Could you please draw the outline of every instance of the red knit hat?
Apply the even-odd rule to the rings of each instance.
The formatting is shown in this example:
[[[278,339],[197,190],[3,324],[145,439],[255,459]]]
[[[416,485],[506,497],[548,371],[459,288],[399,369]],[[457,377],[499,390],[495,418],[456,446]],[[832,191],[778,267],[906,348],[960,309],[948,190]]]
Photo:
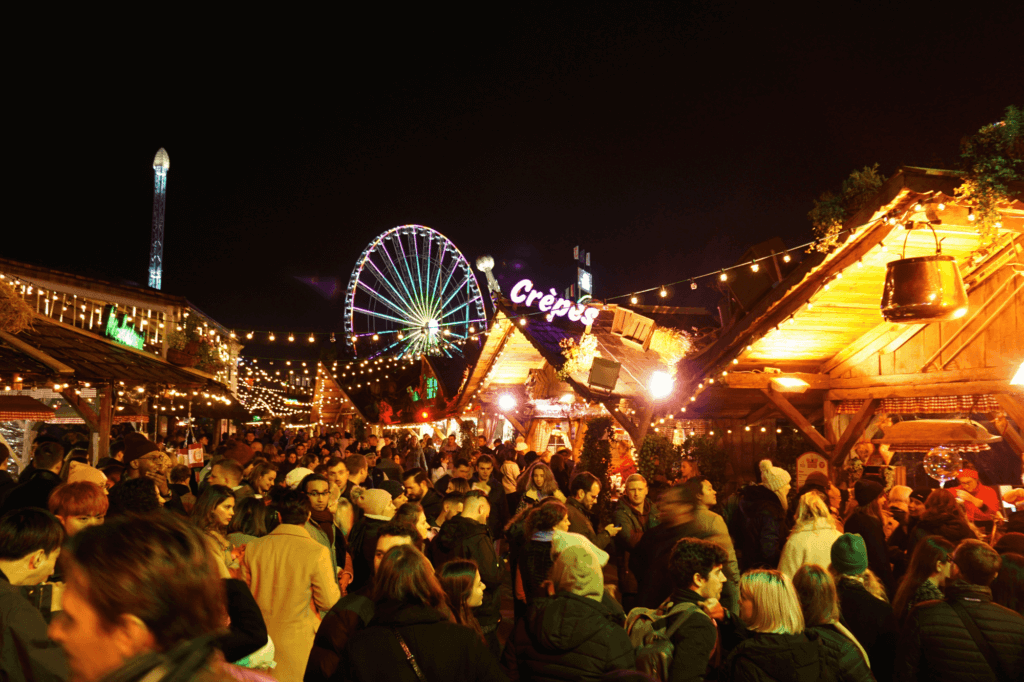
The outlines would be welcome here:
[[[963,477],[972,478],[976,480],[979,480],[978,472],[974,469],[965,468],[958,471],[958,478]]]

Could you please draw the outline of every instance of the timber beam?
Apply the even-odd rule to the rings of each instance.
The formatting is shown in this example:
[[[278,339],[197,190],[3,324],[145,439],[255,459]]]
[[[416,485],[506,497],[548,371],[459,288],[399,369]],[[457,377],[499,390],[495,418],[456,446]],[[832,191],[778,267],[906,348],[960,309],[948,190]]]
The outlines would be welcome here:
[[[831,465],[840,466],[862,433],[881,404],[881,399],[870,399],[865,401],[842,434],[831,453]]]
[[[92,431],[100,432],[100,416],[92,408],[87,401],[82,399],[73,389],[66,388],[60,391],[60,394],[69,404],[82,418]]]
[[[775,405],[784,416],[792,422],[803,435],[809,439],[822,454],[828,455],[833,447],[789,401],[783,394],[771,389],[762,389],[762,393],[766,396],[771,403]]]
[[[987,381],[952,382],[948,383],[922,383],[915,385],[892,385],[845,389],[832,389],[827,394],[826,399],[839,401],[844,400],[855,400],[968,395],[996,394],[994,395],[1020,393],[1020,388],[1009,384],[1009,380],[993,380]],[[916,375],[926,381],[929,375]]]
[[[781,378],[792,378],[802,380],[808,384],[808,390],[827,390],[831,388],[831,380],[828,374],[806,373],[784,373],[778,374],[758,372],[731,372],[720,381],[729,388],[740,389],[766,389],[771,387],[771,380]]]

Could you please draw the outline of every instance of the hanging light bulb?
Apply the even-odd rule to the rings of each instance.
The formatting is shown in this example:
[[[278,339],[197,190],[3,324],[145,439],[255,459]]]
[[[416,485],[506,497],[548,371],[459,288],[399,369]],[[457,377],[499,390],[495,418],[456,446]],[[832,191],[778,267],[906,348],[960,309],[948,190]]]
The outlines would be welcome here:
[[[690,281],[690,286],[691,290],[695,290],[697,289],[697,285],[696,283],[692,278]]]
[[[783,262],[787,263],[791,262],[791,257],[788,252],[783,255]]]
[[[268,337],[271,342],[275,341],[275,337],[276,338],[273,332],[271,332]]]
[[[668,294],[667,290],[663,287],[662,286],[659,292],[660,297],[665,298]]]
[[[631,304],[635,304],[634,305],[638,303],[638,297],[634,295],[635,296],[631,296],[630,300]]]
[[[721,272],[720,277],[720,281],[727,281],[728,276],[724,269]]]
[[[751,263],[751,270],[755,273],[759,271],[759,264],[755,261],[757,260],[752,260]]]
[[[289,342],[294,342],[294,335],[290,333],[287,338]]]
[[[253,333],[251,332],[249,332],[246,334],[246,338],[251,340],[253,337]]]

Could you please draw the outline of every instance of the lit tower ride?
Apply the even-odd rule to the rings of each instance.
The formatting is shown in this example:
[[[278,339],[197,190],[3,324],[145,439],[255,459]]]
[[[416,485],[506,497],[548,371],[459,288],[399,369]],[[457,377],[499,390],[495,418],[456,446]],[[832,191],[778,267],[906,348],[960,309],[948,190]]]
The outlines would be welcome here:
[[[152,227],[150,265],[149,269],[149,287],[161,290],[164,229],[165,197],[167,174],[169,167],[169,156],[164,148],[160,148],[154,158],[153,166],[154,172],[154,195]]]

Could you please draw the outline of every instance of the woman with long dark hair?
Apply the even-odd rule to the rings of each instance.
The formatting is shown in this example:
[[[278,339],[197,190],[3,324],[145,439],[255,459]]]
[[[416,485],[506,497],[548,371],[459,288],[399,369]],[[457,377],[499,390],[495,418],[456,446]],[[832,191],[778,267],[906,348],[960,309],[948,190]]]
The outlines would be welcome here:
[[[254,494],[257,499],[263,499],[268,497],[276,482],[279,470],[277,465],[265,460],[259,462],[254,465],[245,480],[253,490]]]
[[[833,672],[838,682],[874,682],[868,655],[856,638],[840,621],[840,610],[836,585],[829,571],[819,565],[807,564],[799,568],[792,579],[793,585],[799,599],[807,631],[815,633],[819,638],[824,666]]]
[[[534,599],[547,593],[541,586],[547,580],[554,561],[552,557],[552,540],[555,530],[568,531],[569,525],[567,506],[556,500],[548,500],[531,510],[525,519],[524,532],[524,543],[518,558],[518,566],[527,605],[532,603]]]
[[[233,546],[226,536],[228,526],[234,515],[235,498],[231,489],[221,485],[211,485],[198,497],[190,516],[192,523],[202,530],[213,555],[215,556],[222,578],[233,577],[232,572],[239,569],[238,561],[233,557]]]
[[[406,502],[398,508],[392,520],[395,521],[405,523],[414,528],[419,534],[420,540],[416,545],[422,551],[424,551],[425,543],[432,539],[433,535],[425,513],[421,505],[415,502]]]
[[[855,483],[854,496],[858,505],[845,520],[845,533],[858,534],[863,538],[866,546],[870,570],[883,582],[888,594],[892,594],[895,586],[892,568],[888,556],[888,549],[884,528],[884,517],[881,501],[884,491],[884,485],[874,480],[862,478]]]
[[[952,556],[954,545],[942,537],[933,535],[925,538],[918,543],[914,550],[907,570],[896,592],[893,602],[893,611],[901,626],[912,608],[919,602],[930,600],[940,600],[945,597],[941,588],[950,579],[953,565]]]
[[[255,497],[249,497],[239,501],[236,505],[233,516],[227,528],[227,539],[235,546],[243,545],[253,540],[266,535],[277,526],[276,518],[264,501]]]
[[[382,680],[445,680],[451,682],[473,682],[505,679],[496,661],[477,633],[470,628],[457,624],[448,603],[448,597],[425,556],[411,544],[392,547],[384,556],[375,574],[371,594],[376,605],[374,617],[366,627],[353,635],[346,650],[346,658],[342,665],[343,678],[357,682],[378,682]]]
[[[527,507],[537,504],[546,497],[553,497],[564,504],[566,497],[559,489],[557,481],[550,467],[538,458],[521,474],[517,482],[517,491],[522,494],[517,512]]]
[[[478,622],[473,613],[473,609],[482,605],[484,596],[485,586],[481,578],[476,562],[468,559],[454,559],[443,564],[437,571],[437,577],[448,598],[449,606],[456,623],[469,627],[475,631],[483,643],[485,641],[484,635]]]
[[[945,489],[936,489],[931,492],[925,502],[925,508],[916,527],[912,533],[908,550],[912,553],[917,544],[924,538],[931,535],[939,535],[955,545],[965,539],[977,539],[977,535],[968,522],[964,513],[953,493]]]

